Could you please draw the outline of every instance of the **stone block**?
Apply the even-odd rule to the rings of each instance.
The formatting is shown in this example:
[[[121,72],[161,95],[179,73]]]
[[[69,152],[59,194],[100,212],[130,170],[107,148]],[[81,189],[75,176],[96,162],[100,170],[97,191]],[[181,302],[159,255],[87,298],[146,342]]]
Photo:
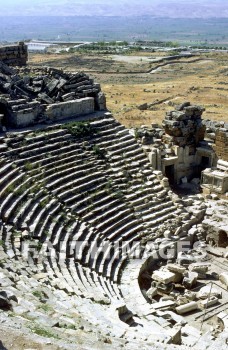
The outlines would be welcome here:
[[[186,288],[190,289],[196,284],[198,276],[198,273],[194,272],[187,272],[186,275],[183,280],[183,284]]]
[[[168,178],[164,177],[161,182],[163,186],[163,187],[167,188],[170,187]]]
[[[227,290],[228,290],[228,272],[224,272],[220,274],[219,277],[220,281],[224,284]]]
[[[78,99],[77,100],[73,100],[66,102],[62,102],[48,105],[46,109],[45,115],[50,119],[53,120],[59,120],[65,118],[92,113],[94,112],[94,100],[91,96],[86,98]]]
[[[181,274],[185,273],[186,272],[186,268],[177,264],[167,264],[166,267],[169,271],[173,272],[177,272]]]
[[[175,281],[176,275],[175,273],[169,271],[159,270],[155,270],[152,275],[152,279],[157,280],[155,281],[161,282],[165,284],[167,284]]]
[[[200,301],[200,303],[199,303],[202,308],[205,309],[214,305],[218,303],[218,298],[217,298],[213,296],[211,297]]]
[[[183,305],[181,305],[177,307],[176,308],[176,312],[181,315],[195,310],[198,309],[198,305],[197,302],[193,301],[190,302]]]
[[[149,153],[149,160],[153,168],[156,169],[157,165],[157,155],[155,151],[153,151]]]
[[[221,289],[219,289],[216,287],[212,286],[212,288],[211,289],[211,285],[207,285],[203,287],[197,292],[197,298],[201,299],[205,299],[209,297],[210,296],[214,296],[218,298],[221,298],[222,294]]]
[[[189,266],[189,271],[196,272],[198,273],[198,277],[199,279],[203,279],[206,278],[206,274],[210,266],[210,264],[204,263],[194,263],[190,265]]]
[[[146,293],[146,295],[147,295],[149,299],[153,299],[153,297],[157,295],[157,288],[153,287],[152,287],[148,289]]]
[[[174,301],[170,300],[166,300],[168,301],[163,301],[155,303],[152,304],[152,307],[156,310],[166,310],[173,309],[175,306],[176,305]]]

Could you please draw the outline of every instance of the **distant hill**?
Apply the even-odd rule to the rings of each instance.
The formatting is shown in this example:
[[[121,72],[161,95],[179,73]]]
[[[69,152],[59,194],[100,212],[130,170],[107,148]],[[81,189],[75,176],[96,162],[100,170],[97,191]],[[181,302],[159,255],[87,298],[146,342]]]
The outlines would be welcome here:
[[[30,16],[6,17],[0,17],[0,42],[26,40],[32,39],[39,40],[63,41],[67,42],[72,41],[98,41],[121,40],[133,41],[138,40],[150,40],[177,41],[183,44],[191,45],[196,45],[200,43],[211,44],[218,46],[228,45],[228,18],[199,19],[195,18],[155,18],[151,16],[126,17],[120,16]]]
[[[159,18],[161,17],[176,18],[210,18],[215,17],[222,18],[228,18],[228,2],[223,0],[215,0],[211,1],[207,0],[143,0],[139,1],[133,0],[59,0],[32,0],[32,4],[30,0],[20,0],[20,4],[16,6],[17,0],[9,0],[6,2],[1,4],[1,12],[0,16],[16,16],[20,13],[27,16],[39,16],[43,15],[50,16],[131,16],[143,16],[147,15]]]

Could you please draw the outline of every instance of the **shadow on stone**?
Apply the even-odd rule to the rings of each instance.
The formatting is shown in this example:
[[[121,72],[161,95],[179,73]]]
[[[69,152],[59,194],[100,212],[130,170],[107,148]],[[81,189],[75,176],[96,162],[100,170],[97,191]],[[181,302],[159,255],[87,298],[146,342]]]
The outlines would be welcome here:
[[[7,350],[7,349],[3,344],[1,340],[0,341],[0,350]]]

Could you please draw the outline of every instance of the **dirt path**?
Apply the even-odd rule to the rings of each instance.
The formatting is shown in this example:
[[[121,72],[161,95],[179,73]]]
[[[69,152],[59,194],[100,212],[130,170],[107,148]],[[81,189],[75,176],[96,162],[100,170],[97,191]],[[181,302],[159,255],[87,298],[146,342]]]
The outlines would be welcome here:
[[[149,71],[143,73],[153,73],[157,71],[157,69],[158,69],[165,66],[169,65],[178,64],[176,63],[185,64],[189,64],[194,63],[196,62],[206,60],[203,58],[197,58],[197,59],[189,61],[178,61],[178,60],[166,62],[162,64],[156,66],[149,70]]]

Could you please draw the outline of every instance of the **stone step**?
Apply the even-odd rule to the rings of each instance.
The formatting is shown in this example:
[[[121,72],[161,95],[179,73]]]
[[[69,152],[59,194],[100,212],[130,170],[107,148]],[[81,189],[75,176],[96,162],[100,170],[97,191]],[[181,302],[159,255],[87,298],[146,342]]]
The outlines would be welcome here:
[[[104,184],[105,182],[105,177],[103,176],[96,178],[95,173],[90,175],[89,175],[79,181],[78,179],[71,181],[68,182],[58,187],[53,189],[52,192],[53,194],[62,200],[70,193],[74,190],[78,192],[85,191],[87,191],[94,186],[96,187],[102,183]]]
[[[52,146],[43,147],[42,152],[39,153],[37,150],[37,154],[29,155],[28,155],[22,159],[15,159],[13,162],[19,166],[25,165],[23,164],[27,163],[32,163],[40,165],[46,162],[48,162],[48,158],[52,159],[52,157],[57,156],[60,158],[62,154],[69,152],[69,151],[77,149],[79,147],[75,144],[68,144],[68,140],[63,143],[65,144],[60,146],[58,143],[54,144],[50,145]]]
[[[49,236],[51,235],[51,231],[49,230],[49,226],[50,226],[52,221],[55,217],[58,212],[59,212],[60,208],[60,203],[56,202],[56,200],[52,199],[54,200],[50,200],[45,209],[47,209],[43,216],[42,215],[42,220],[43,224],[40,223],[38,227],[36,229],[35,228],[33,233],[35,237],[40,237],[41,240],[46,239],[46,236],[50,237]]]
[[[144,227],[143,226],[142,224],[138,222],[138,220],[134,219],[136,220],[132,220],[119,229],[120,230],[115,231],[110,235],[107,237],[111,240],[113,240],[113,238],[117,237],[127,241],[129,238],[133,236],[138,239],[141,235],[143,232]]]
[[[67,181],[69,179],[73,179],[71,178],[78,179],[78,183],[89,173],[91,173],[91,170],[94,169],[95,164],[93,162],[89,162],[89,163],[81,165],[70,167],[64,170],[60,171],[57,170],[59,169],[55,169],[55,173],[50,175],[46,176],[46,172],[44,175],[45,182],[47,188],[58,187],[57,185]],[[96,171],[95,175],[99,175],[101,173],[97,172]]]
[[[106,211],[105,211],[99,215],[97,214],[95,217],[92,213],[92,215],[89,214],[85,215],[83,219],[88,221],[94,225],[95,224],[98,229],[100,229],[105,226],[106,226],[111,223],[115,220],[118,219],[123,216],[130,212],[130,209],[128,208],[125,209],[125,206],[126,207],[124,203],[119,204],[121,205],[115,206],[113,206],[115,207],[110,209]],[[112,214],[116,213],[117,212],[116,216]]]
[[[33,200],[31,204],[32,204],[29,208],[28,212],[26,212],[27,216],[23,215],[24,216],[23,221],[21,224],[22,225],[26,225],[30,226],[31,225],[35,223],[33,222],[37,222],[38,225],[39,223],[39,218],[41,214],[44,210],[45,209],[44,207],[42,211],[42,207],[40,207],[40,203],[46,201],[49,196],[41,190],[37,194],[36,192],[36,196]],[[32,226],[31,229],[32,231]]]
[[[42,200],[47,200],[47,204],[42,208],[39,207],[39,211],[38,214],[30,227],[30,229],[33,233],[33,236],[36,237],[41,237],[42,231],[43,226],[45,226],[46,222],[52,214],[52,212],[54,216],[55,211],[58,210],[58,209],[60,205],[56,200],[57,199],[52,199],[47,196]],[[41,201],[39,204],[40,207],[40,203],[43,203]]]
[[[6,190],[8,187],[8,191],[13,192],[14,186],[13,188],[13,184],[19,180],[23,174],[20,174],[18,170],[18,169],[15,168],[15,169],[11,167],[8,172],[3,174],[4,175],[0,177],[0,194]],[[10,188],[11,186],[12,188],[12,189]]]

